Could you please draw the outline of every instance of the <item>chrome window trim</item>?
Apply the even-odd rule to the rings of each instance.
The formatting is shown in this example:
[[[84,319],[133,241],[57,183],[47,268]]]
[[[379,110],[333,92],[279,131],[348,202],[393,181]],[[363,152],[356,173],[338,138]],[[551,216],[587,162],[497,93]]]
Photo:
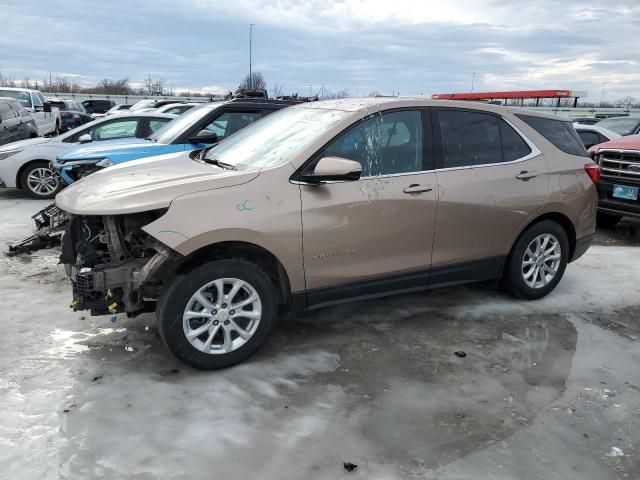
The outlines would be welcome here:
[[[519,163],[526,161],[541,155],[543,154],[534,143],[516,126],[506,118],[502,116],[498,116],[498,118],[503,120],[516,131],[516,132],[525,142],[531,150],[531,152],[525,156],[508,162],[500,162],[488,163],[477,165],[472,165],[456,167],[451,167],[436,169],[436,172],[453,171],[480,168],[503,165],[507,165]]]

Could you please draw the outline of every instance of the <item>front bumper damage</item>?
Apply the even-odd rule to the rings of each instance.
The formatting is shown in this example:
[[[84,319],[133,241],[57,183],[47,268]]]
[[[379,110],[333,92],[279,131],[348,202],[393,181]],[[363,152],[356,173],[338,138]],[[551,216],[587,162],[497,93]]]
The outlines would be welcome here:
[[[67,228],[63,239],[61,260],[73,286],[73,299],[70,306],[74,311],[89,310],[92,315],[114,314],[123,312],[131,316],[154,310],[162,284],[178,262],[181,256],[145,233],[139,228],[149,222],[149,217],[144,213],[141,217],[136,219],[135,215],[95,217],[72,217]]]

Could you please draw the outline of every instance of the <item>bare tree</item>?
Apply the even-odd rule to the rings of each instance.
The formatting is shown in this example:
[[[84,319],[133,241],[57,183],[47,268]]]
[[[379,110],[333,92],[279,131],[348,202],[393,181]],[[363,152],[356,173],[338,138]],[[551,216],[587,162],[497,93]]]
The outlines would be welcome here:
[[[266,82],[262,73],[260,72],[252,72],[251,79],[248,73],[237,88],[241,90],[244,89],[261,90],[266,89]]]
[[[0,70],[0,86],[3,87],[13,87],[17,86],[15,80],[11,77],[5,77]]]
[[[351,97],[346,89],[344,89],[339,91],[335,92],[328,90],[325,91],[325,95],[324,98],[329,99],[339,99]]]
[[[167,82],[163,79],[158,79],[156,80],[152,79],[151,75],[149,74],[148,78],[144,80],[144,87],[148,95],[163,95],[164,84]]]
[[[273,91],[273,96],[277,98],[283,96],[284,92],[284,88],[282,84],[274,83],[272,91]]]
[[[625,96],[615,101],[614,103],[616,106],[619,105],[623,106],[625,108],[631,108],[637,101],[635,97],[631,96]]]

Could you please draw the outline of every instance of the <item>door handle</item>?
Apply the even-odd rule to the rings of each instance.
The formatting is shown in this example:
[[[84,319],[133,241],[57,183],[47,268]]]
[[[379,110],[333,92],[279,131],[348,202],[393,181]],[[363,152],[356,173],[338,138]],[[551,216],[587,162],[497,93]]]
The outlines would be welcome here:
[[[423,186],[424,185],[415,184],[411,184],[410,186],[403,189],[403,192],[409,194],[415,195],[431,191],[433,190],[433,187],[429,185]]]
[[[532,178],[538,177],[538,173],[534,171],[529,172],[529,171],[524,170],[526,171],[522,171],[518,174],[515,177],[520,180],[526,181]]]

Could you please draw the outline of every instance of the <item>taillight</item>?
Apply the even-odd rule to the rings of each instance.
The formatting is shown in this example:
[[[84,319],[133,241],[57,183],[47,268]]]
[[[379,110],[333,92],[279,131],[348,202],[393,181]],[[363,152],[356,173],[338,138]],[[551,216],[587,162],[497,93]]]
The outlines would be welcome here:
[[[600,168],[597,164],[591,163],[590,164],[586,164],[584,167],[585,171],[591,179],[594,184],[598,184],[600,180],[601,172]]]

